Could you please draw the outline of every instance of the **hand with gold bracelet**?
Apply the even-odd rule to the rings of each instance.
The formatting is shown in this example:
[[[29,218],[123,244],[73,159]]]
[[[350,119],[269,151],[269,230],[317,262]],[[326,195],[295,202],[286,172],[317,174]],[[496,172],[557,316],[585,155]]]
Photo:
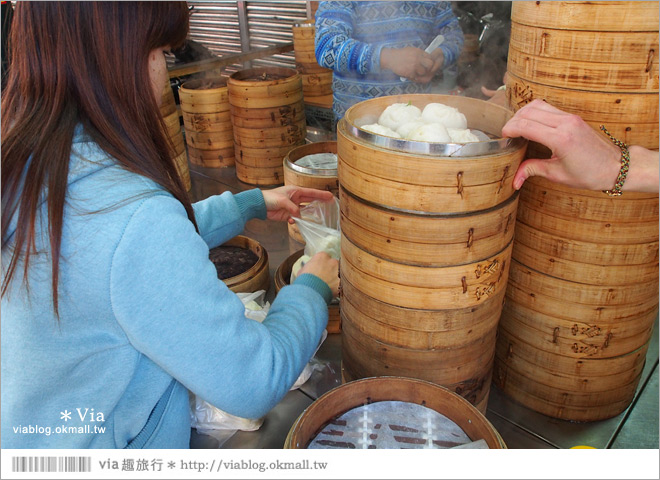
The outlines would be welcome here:
[[[639,146],[627,146],[610,136],[610,139],[596,131],[578,116],[560,110],[541,100],[535,100],[519,110],[503,127],[502,132],[503,137],[517,137],[521,136],[544,145],[552,150],[552,157],[548,159],[529,159],[522,162],[514,177],[513,184],[515,189],[520,189],[524,181],[531,176],[541,176],[551,181],[575,188],[604,191],[609,194],[631,191],[644,192],[659,192],[659,154]],[[629,165],[627,173],[624,165],[625,151],[629,150]]]

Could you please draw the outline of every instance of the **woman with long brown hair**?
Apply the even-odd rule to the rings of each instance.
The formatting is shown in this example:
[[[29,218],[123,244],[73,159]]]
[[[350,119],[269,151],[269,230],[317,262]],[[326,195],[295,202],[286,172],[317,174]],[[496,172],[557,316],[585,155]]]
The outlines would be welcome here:
[[[190,434],[188,390],[231,414],[251,418],[261,417],[284,396],[310,358],[328,321],[326,304],[338,290],[337,262],[322,254],[309,261],[293,285],[281,289],[264,324],[245,319],[243,304],[218,278],[207,251],[236,235],[250,218],[285,220],[299,212],[299,202],[332,198],[328,192],[286,187],[265,191],[251,190],[234,195],[227,192],[192,205],[173,164],[158,105],[167,74],[163,50],[182,44],[188,32],[188,10],[185,2],[18,2],[10,38],[11,64],[2,102],[2,437],[4,448],[187,448]],[[64,433],[63,427],[84,427],[76,434]],[[74,413],[64,420],[59,412]]]

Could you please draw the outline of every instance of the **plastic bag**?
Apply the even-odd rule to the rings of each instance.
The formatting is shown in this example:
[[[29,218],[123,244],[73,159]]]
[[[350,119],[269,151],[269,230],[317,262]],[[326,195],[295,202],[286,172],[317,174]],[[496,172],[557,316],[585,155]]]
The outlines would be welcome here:
[[[264,321],[268,313],[271,304],[265,300],[266,290],[260,290],[252,293],[237,293],[237,295],[241,300],[245,307],[245,316],[260,323]]]
[[[334,198],[331,202],[315,201],[300,209],[301,218],[293,218],[299,229],[301,235],[305,241],[304,256],[293,265],[290,283],[295,280],[298,271],[306,261],[317,253],[323,251],[329,254],[332,258],[339,259],[341,255],[340,244],[341,235],[340,230],[340,210],[338,198]]]

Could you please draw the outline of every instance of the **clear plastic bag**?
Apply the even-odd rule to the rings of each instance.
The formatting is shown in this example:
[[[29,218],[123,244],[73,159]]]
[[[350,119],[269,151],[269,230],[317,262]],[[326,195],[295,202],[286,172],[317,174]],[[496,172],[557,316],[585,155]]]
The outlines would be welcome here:
[[[317,253],[323,251],[329,254],[332,258],[339,259],[341,254],[340,245],[341,234],[340,231],[340,211],[338,198],[335,198],[329,202],[315,201],[300,209],[301,218],[293,218],[305,242],[304,257],[292,269],[292,273],[290,281],[292,284],[297,276],[297,272],[307,260]]]

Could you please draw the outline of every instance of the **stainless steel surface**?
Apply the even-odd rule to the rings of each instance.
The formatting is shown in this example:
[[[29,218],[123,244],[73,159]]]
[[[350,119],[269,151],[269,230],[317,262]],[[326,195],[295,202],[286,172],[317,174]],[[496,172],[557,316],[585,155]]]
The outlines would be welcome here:
[[[355,125],[350,124],[344,117],[338,124],[338,129],[342,130],[359,139],[382,148],[409,153],[442,157],[470,157],[494,154],[509,150],[513,151],[522,147],[526,141],[522,137],[510,138],[494,138],[489,141],[472,142],[467,144],[425,142],[394,138],[376,134],[362,129]]]
[[[656,363],[654,372],[650,376],[647,383],[641,392],[634,407],[630,409],[630,414],[626,421],[622,423],[621,428],[611,444],[611,448],[630,448],[630,445],[635,445],[635,448],[654,449],[658,448],[659,413],[658,404],[658,392],[659,388],[658,375],[658,366]]]
[[[499,432],[509,448],[516,449],[549,448],[568,448],[578,445],[586,445],[598,448],[616,448],[620,449],[641,448],[659,448],[658,437],[658,320],[655,329],[648,352],[645,366],[635,399],[629,408],[617,417],[599,422],[579,423],[554,419],[528,409],[506,397],[493,384],[486,416]],[[341,334],[328,335],[314,359],[321,366],[299,390],[291,392],[266,416],[263,426],[257,432],[238,432],[220,448],[281,448],[292,425],[301,412],[318,397],[341,383]],[[291,254],[303,247],[289,237],[286,223],[254,220],[246,224],[245,235],[258,240],[269,253],[271,279],[278,266]],[[235,193],[253,187],[237,180],[234,168],[206,168],[191,166],[192,198],[198,200],[227,191]],[[211,437],[196,434],[193,430],[191,448],[218,448],[218,441]],[[271,301],[274,297],[273,282],[267,296]]]

